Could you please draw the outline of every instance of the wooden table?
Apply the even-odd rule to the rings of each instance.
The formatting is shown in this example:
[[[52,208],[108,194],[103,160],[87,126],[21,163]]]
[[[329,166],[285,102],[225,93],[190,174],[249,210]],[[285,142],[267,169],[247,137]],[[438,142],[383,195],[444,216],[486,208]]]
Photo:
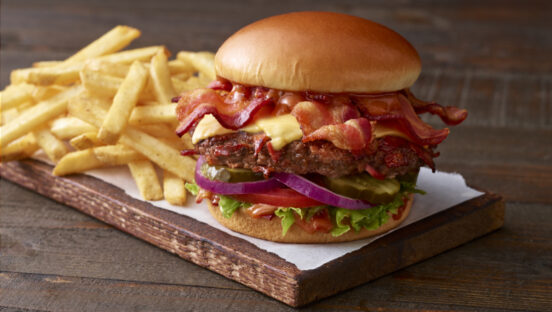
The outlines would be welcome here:
[[[312,310],[402,310],[419,309],[442,310],[550,310],[552,305],[552,144],[552,5],[547,1],[492,1],[470,4],[458,1],[412,4],[396,1],[367,4],[351,1],[245,1],[241,3],[226,1],[187,3],[180,1],[74,1],[5,1],[1,2],[1,87],[8,83],[10,69],[29,66],[35,60],[63,59],[116,24],[133,25],[144,33],[133,47],[164,43],[173,52],[185,49],[215,51],[225,38],[240,27],[259,18],[293,10],[331,10],[362,16],[384,24],[403,34],[419,50],[423,63],[423,73],[413,89],[420,98],[467,108],[471,114],[465,123],[455,128],[440,149],[437,165],[440,170],[460,172],[472,184],[503,195],[506,200],[506,221],[502,229],[453,250],[348,291],[310,305]],[[12,310],[158,310],[257,310],[261,311],[290,310],[288,306],[134,238],[72,209],[5,181],[0,181],[0,306]]]

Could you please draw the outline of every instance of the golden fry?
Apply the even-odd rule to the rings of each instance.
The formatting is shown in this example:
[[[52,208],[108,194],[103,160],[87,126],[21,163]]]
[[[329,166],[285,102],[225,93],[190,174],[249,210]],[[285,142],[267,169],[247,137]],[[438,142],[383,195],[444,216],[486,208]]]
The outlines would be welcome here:
[[[73,116],[73,117],[93,126],[95,129],[101,127],[103,121],[106,115],[109,108],[106,104],[106,100],[99,98],[92,98],[89,94],[83,93],[78,96],[70,100],[67,108],[69,115]]]
[[[122,49],[131,43],[135,39],[141,35],[140,31],[134,28],[126,26],[117,26],[112,29],[64,61],[67,64],[74,63],[116,52]]]
[[[6,89],[0,92],[0,111],[4,111],[17,106],[27,101],[32,100],[32,94],[34,87],[29,84],[24,83],[20,84],[7,86]]]
[[[180,155],[179,150],[158,139],[136,129],[132,127],[128,127],[120,139],[121,143],[131,147],[151,160],[163,169],[170,171],[180,177],[190,182],[194,181],[194,176],[195,160],[189,157]]]
[[[211,80],[215,80],[216,76],[214,68],[214,54],[211,52],[194,52],[182,51],[177,54],[177,59],[187,62],[191,63],[199,72],[204,74]]]
[[[179,59],[175,59],[168,62],[169,70],[172,76],[179,74],[185,74],[189,75],[188,77],[194,74],[195,70],[196,71],[192,64]]]
[[[94,152],[97,158],[105,165],[110,166],[125,165],[133,161],[142,160],[148,159],[142,155],[131,148],[121,144],[117,144],[115,145],[111,145],[96,147],[94,148]]]
[[[1,124],[3,125],[12,120],[16,118],[19,114],[19,112],[17,108],[10,108],[12,109],[4,110],[0,111],[1,117]]]
[[[66,111],[68,100],[75,96],[82,91],[82,87],[78,86],[70,88],[46,101],[44,101],[24,111],[15,119],[0,127],[0,146],[3,147],[17,138],[31,131],[42,124]]]
[[[155,94],[158,101],[163,104],[169,104],[172,98],[176,96],[176,93],[172,84],[166,55],[160,51],[152,58],[150,68],[150,76],[153,83]]]
[[[19,138],[0,150],[1,157],[1,161],[5,162],[27,158],[31,157],[39,148],[35,137],[32,132]]]
[[[137,129],[157,138],[161,140],[174,148],[178,150],[193,149],[193,146],[191,142],[191,138],[189,134],[184,135],[180,139],[176,134],[174,129],[177,127],[169,126],[168,124],[160,123],[154,124],[147,124],[139,125]]]
[[[159,200],[163,199],[163,193],[156,173],[152,163],[148,160],[138,160],[138,161],[129,162],[128,166],[143,199],[152,201]]]
[[[129,119],[129,123],[134,125],[143,124],[157,123],[170,122],[176,122],[176,104],[170,104],[166,105],[161,105],[139,106],[134,108]]]
[[[70,145],[77,150],[82,150],[94,147],[95,146],[101,144],[97,137],[97,131],[93,131],[89,132],[86,132],[72,138],[69,142]]]
[[[34,132],[37,142],[41,149],[45,152],[48,157],[52,162],[57,163],[66,153],[67,155],[68,150],[65,144],[60,140],[53,135],[47,128],[44,127]]]
[[[116,143],[121,133],[123,132],[127,125],[129,117],[138,100],[138,97],[143,88],[144,88],[147,76],[147,72],[143,65],[136,60],[131,67],[128,74],[121,85],[114,98],[113,102],[103,123],[98,133],[98,139],[107,144],[112,144]]]
[[[85,122],[78,118],[72,117],[63,117],[54,120],[51,125],[50,131],[58,138],[62,140],[66,140],[88,132],[93,132],[98,131],[96,127]]]
[[[171,56],[169,52],[164,46],[151,46],[149,47],[139,48],[120,52],[100,57],[99,60],[114,63],[130,64],[136,61],[150,61],[151,58],[160,51],[163,51],[167,56]]]
[[[163,173],[163,188],[164,196],[167,201],[168,202],[173,205],[184,206],[186,203],[186,190],[184,186],[186,182],[179,177],[168,171],[164,170]]]
[[[97,168],[101,167],[104,164],[98,160],[95,155],[92,149],[87,149],[85,150],[77,151],[66,154],[56,165],[53,170],[53,175],[57,176],[61,176],[69,174],[78,173]]]
[[[107,75],[122,78],[126,77],[130,68],[130,64],[108,62],[101,59],[95,59],[87,62],[82,71],[95,71]]]
[[[59,85],[68,85],[77,82],[79,79],[79,72],[83,67],[84,63],[77,63],[69,65],[60,65],[51,67],[33,68],[29,71],[25,71],[23,77],[15,79],[24,79],[25,82],[31,83],[37,85],[44,86],[56,84]]]
[[[32,94],[32,96],[35,102],[38,102],[46,100],[66,90],[67,88],[68,87],[57,85],[50,85],[50,86],[35,88]]]
[[[57,66],[62,64],[64,62],[62,61],[50,60],[52,61],[42,61],[34,62],[33,65],[34,68],[49,67]]]
[[[97,96],[108,97],[112,97],[116,94],[122,83],[123,79],[103,74],[99,72],[87,70],[80,71],[80,78],[85,89],[91,94]]]

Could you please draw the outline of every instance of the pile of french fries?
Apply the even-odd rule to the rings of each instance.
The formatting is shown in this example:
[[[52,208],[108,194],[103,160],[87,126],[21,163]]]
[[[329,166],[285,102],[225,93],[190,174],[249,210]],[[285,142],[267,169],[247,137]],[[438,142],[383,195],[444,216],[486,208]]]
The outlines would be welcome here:
[[[0,131],[0,153],[2,162],[32,157],[40,148],[54,164],[53,174],[59,176],[83,172],[96,168],[127,165],[144,200],[165,200],[174,205],[184,205],[186,201],[185,181],[193,181],[195,159],[180,155],[180,150],[193,148],[189,135],[179,138],[175,133],[177,122],[175,113],[176,105],[170,100],[182,92],[205,86],[215,78],[213,61],[214,57],[211,52],[179,52],[174,60],[168,60],[170,54],[164,46],[154,46],[120,51],[141,35],[139,30],[126,26],[117,26],[64,61],[46,61],[34,63],[32,68],[18,69],[11,72],[11,84],[0,93],[1,126]],[[158,175],[162,169],[162,184]]]

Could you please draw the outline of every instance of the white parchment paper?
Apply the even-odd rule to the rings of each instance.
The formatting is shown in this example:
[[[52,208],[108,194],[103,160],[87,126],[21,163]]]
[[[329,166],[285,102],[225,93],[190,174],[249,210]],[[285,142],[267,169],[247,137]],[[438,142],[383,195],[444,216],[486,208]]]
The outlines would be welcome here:
[[[191,217],[232,235],[239,237],[252,243],[260,248],[276,254],[287,261],[296,265],[298,269],[303,270],[314,269],[330,261],[362,247],[389,233],[372,238],[352,242],[328,244],[286,244],[271,242],[253,238],[231,231],[217,223],[211,216],[205,204],[195,204],[193,196],[189,196],[187,207],[172,206],[166,201],[160,201],[150,202],[152,205]],[[426,195],[417,194],[410,214],[404,222],[397,229],[403,227],[453,206],[483,194],[480,192],[466,186],[464,179],[461,175],[441,172],[432,173],[428,168],[422,168],[420,172],[417,187],[426,191]],[[88,172],[88,174],[123,189],[131,197],[141,200],[139,192],[126,166],[113,168],[99,169]]]

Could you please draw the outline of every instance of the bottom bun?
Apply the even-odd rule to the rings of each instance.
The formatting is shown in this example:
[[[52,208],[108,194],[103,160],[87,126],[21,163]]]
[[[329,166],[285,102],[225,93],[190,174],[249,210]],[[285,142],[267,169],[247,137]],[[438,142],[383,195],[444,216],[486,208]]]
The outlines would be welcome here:
[[[275,217],[270,220],[263,218],[254,218],[249,216],[246,212],[241,209],[236,210],[231,218],[225,218],[221,213],[219,208],[208,202],[210,212],[217,221],[224,226],[234,231],[250,236],[271,241],[287,243],[330,243],[351,241],[378,235],[388,231],[398,226],[409,214],[413,200],[413,195],[410,194],[405,208],[400,218],[396,220],[389,218],[388,222],[379,227],[378,229],[372,230],[363,229],[357,232],[352,229],[341,236],[335,237],[328,233],[316,232],[311,234],[305,231],[297,224],[293,224],[284,237],[282,235],[281,218]]]

